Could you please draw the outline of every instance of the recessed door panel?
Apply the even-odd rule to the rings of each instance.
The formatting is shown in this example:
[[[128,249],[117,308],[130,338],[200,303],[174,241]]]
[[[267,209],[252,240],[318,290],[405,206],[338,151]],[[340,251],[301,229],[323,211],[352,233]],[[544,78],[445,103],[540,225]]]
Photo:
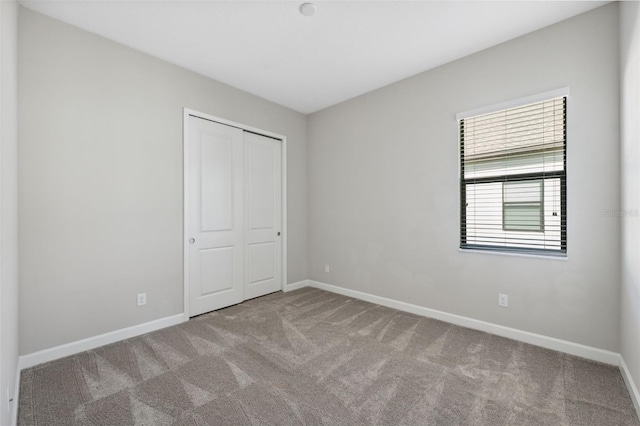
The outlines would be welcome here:
[[[267,229],[273,229],[274,225],[276,204],[274,183],[276,179],[275,174],[276,172],[275,167],[274,150],[272,144],[261,140],[255,140],[255,138],[250,138],[247,142],[246,148],[248,173],[247,172],[249,194],[248,195],[250,202],[248,205],[248,226],[250,230]]]
[[[204,249],[199,251],[201,268],[201,296],[205,296],[222,291],[233,289],[233,257],[234,247],[220,247],[216,248]]]
[[[208,231],[231,230],[233,226],[233,192],[234,188],[233,181],[233,148],[234,139],[229,135],[202,132],[200,167],[201,174],[200,178],[201,184],[201,231]]]
[[[249,273],[249,278],[248,285],[252,285],[263,282],[267,280],[271,280],[275,278],[275,252],[276,248],[274,242],[267,242],[265,243],[249,244],[248,249],[248,261],[250,266]]]

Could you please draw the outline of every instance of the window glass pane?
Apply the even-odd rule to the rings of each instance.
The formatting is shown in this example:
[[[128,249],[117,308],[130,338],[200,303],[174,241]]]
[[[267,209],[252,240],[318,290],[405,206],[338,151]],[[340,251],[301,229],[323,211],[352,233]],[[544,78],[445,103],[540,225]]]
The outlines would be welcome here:
[[[528,181],[505,182],[503,185],[503,226],[505,230],[522,231],[543,231],[542,204],[542,190],[543,192],[542,180],[534,180]]]
[[[503,212],[504,228],[505,230],[522,231],[542,231],[542,211],[541,204],[509,204],[505,203]]]
[[[562,233],[561,208],[561,178],[548,178],[541,181],[544,188],[542,192],[544,202],[540,204],[534,203],[525,204],[519,212],[516,204],[502,203],[503,182],[496,182],[466,185],[466,221],[462,225],[468,245],[485,245],[497,247],[552,250],[557,251],[562,249],[561,239]],[[508,199],[521,199],[519,195],[514,194],[514,189],[519,186],[540,187],[529,182],[525,185],[521,182],[507,182]],[[521,228],[513,229],[517,223]],[[541,208],[544,213],[540,220]],[[529,194],[526,198],[531,199]]]
[[[526,202],[541,203],[542,199],[542,180],[530,180],[526,181],[504,182],[503,187],[503,203],[524,203]]]

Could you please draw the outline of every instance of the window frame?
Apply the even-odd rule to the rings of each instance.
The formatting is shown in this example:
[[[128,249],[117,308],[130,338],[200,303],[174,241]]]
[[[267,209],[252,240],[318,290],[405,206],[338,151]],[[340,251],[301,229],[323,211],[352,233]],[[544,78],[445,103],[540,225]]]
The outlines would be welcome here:
[[[478,251],[502,254],[531,255],[546,257],[552,257],[567,258],[567,151],[568,147],[567,134],[567,110],[569,99],[569,88],[560,89],[535,95],[520,99],[457,114],[456,118],[458,122],[458,143],[460,206],[460,233],[459,248],[463,251]],[[560,171],[525,173],[504,175],[487,177],[465,178],[463,120],[468,118],[523,106],[539,102],[548,101],[560,97],[564,97],[564,142],[562,154],[563,169]],[[560,191],[560,249],[548,249],[517,247],[509,247],[486,244],[467,244],[466,226],[467,222],[467,216],[466,187],[472,182],[476,184],[501,182],[503,186],[503,196],[502,200],[504,203],[504,184],[509,182],[535,180],[540,180],[543,192],[545,181],[551,179],[559,179]],[[544,193],[541,192],[541,210],[543,217],[541,221],[542,230],[518,230],[514,232],[544,232]],[[502,226],[504,230],[504,207],[502,217]],[[505,230],[509,233],[513,230]]]

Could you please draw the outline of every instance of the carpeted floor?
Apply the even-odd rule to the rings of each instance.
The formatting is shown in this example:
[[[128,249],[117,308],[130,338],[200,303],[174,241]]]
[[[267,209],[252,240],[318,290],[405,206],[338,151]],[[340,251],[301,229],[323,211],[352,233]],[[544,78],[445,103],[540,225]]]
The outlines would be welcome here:
[[[182,324],[22,371],[19,414],[19,425],[245,425],[337,424],[484,425],[640,425],[618,369],[522,343],[314,289],[307,288],[284,294],[280,292],[201,316]]]

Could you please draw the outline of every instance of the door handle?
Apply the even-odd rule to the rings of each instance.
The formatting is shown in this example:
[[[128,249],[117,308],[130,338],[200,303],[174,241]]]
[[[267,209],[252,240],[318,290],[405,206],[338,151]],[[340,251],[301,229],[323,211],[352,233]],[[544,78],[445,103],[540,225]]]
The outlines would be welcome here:
[[[190,238],[189,241],[190,244],[194,244],[195,242],[195,238]]]
[[[277,232],[277,236],[280,236],[282,234],[279,232]]]

